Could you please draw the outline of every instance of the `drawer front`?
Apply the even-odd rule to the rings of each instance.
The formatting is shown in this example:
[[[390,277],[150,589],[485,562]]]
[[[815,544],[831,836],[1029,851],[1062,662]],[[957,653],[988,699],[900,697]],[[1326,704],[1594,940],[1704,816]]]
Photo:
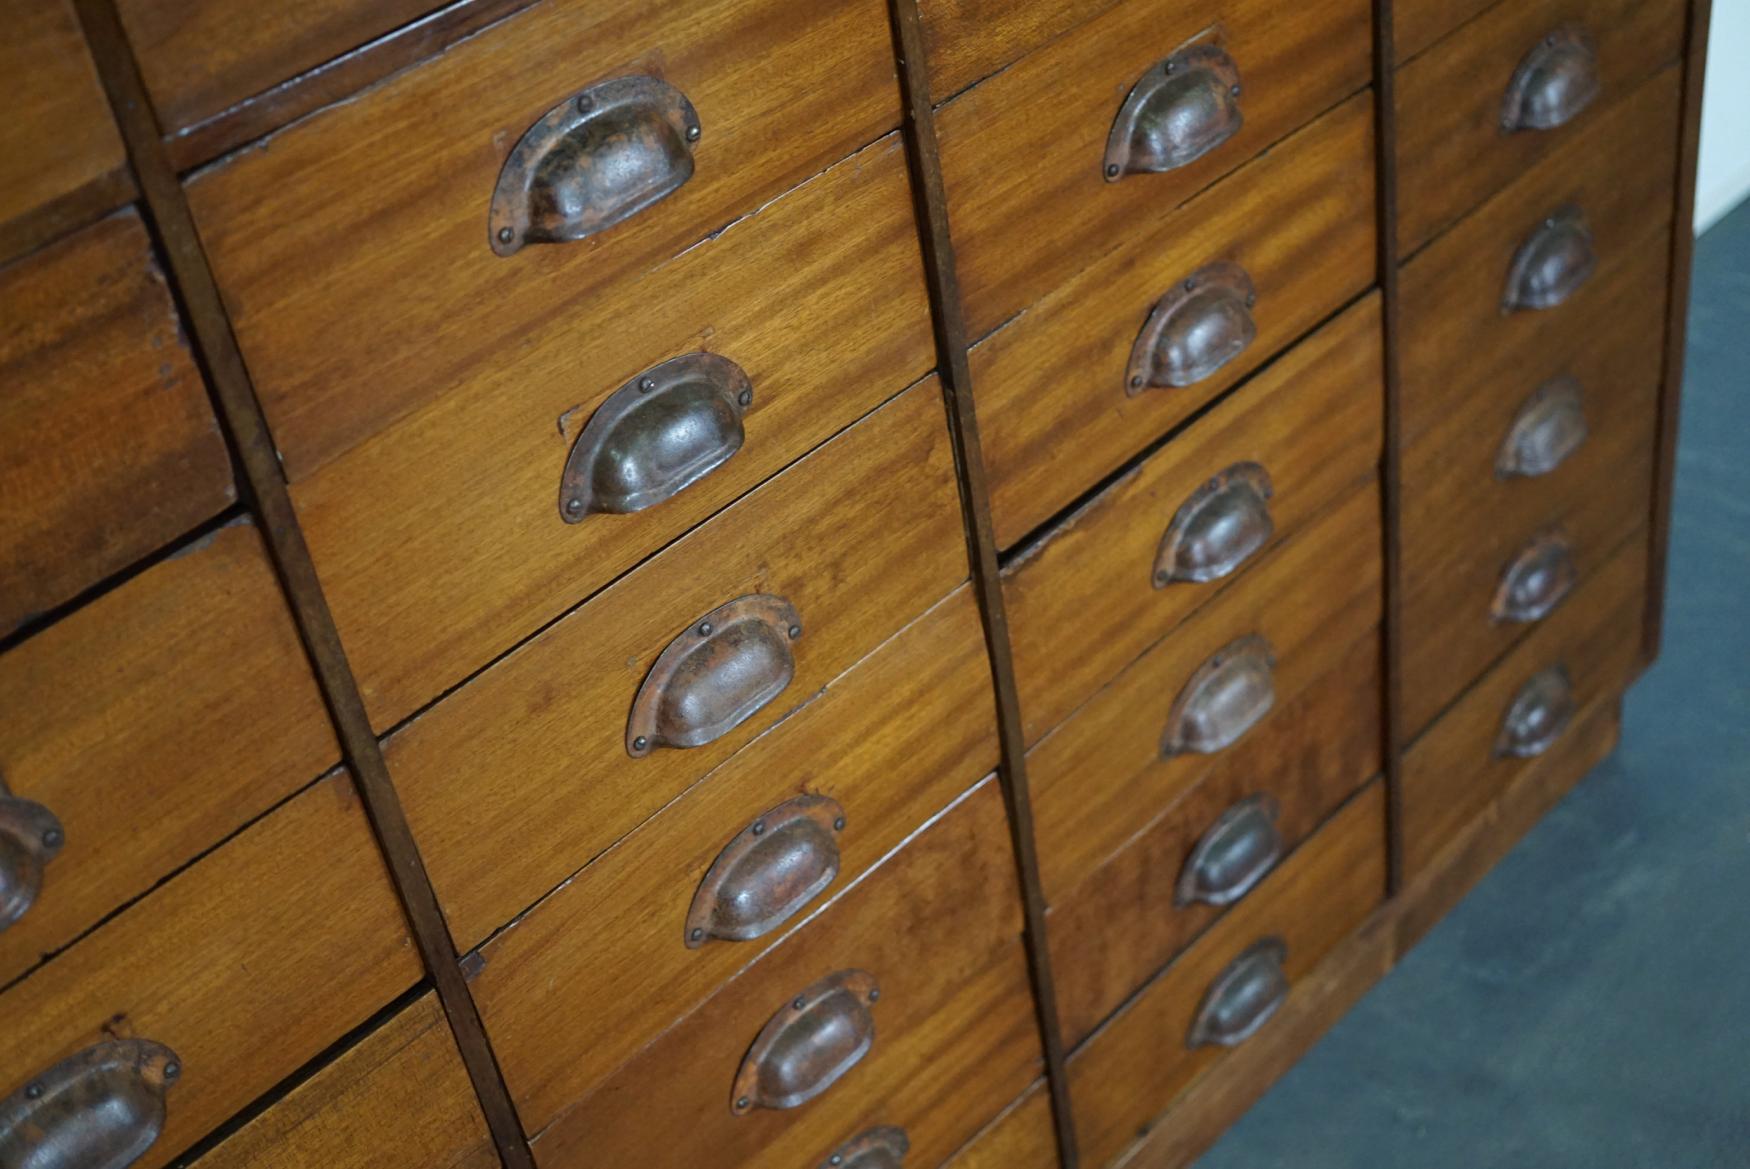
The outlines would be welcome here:
[[[202,1169],[497,1169],[500,1163],[436,995],[427,993],[195,1162]]]
[[[557,1118],[523,1104],[541,1169],[603,1164],[647,1166],[651,1169],[738,1169],[743,1166],[817,1164],[877,1123],[906,1129],[916,1164],[938,1165],[975,1133],[979,1124],[1038,1077],[1042,1061],[1020,936],[1021,916],[999,785],[991,777],[825,910],[819,921],[779,945]],[[824,986],[837,971],[868,979],[831,994]],[[764,1053],[789,1053],[792,1075],[782,1075]],[[515,1052],[498,1045],[515,1090]]]
[[[889,23],[880,0],[849,0],[823,11],[807,1],[547,0],[346,103],[330,107],[196,177],[188,186],[191,206],[290,478],[295,479],[435,395],[487,375],[526,345],[555,341],[575,310],[615,294],[619,282],[673,256],[898,124]],[[504,164],[527,130],[586,89],[606,80],[652,75],[690,101],[700,131],[695,143],[652,113],[628,114],[635,131],[582,130],[608,144],[629,140],[654,144],[630,163],[645,183],[614,198],[588,202],[587,170],[549,163],[555,192],[536,206],[581,207],[579,224],[622,221],[570,244],[531,244],[510,256],[498,256],[488,218]],[[590,110],[607,118],[626,108],[599,90]],[[547,158],[598,156],[562,138]],[[628,215],[638,201],[690,173],[667,197]],[[619,155],[602,155],[603,170],[616,175]]]
[[[989,671],[974,597],[964,586],[828,686],[820,697],[730,758],[692,791],[627,837],[483,947],[472,989],[524,1113],[545,1116],[600,1082],[649,1041],[862,876],[923,823],[996,765],[997,749]]]
[[[1316,334],[1066,521],[1004,571],[1004,579],[1026,740],[1035,741],[1162,635],[1251,571],[1260,556],[1377,466],[1381,448],[1382,406],[1378,301],[1371,298]]]
[[[154,567],[0,656],[0,777],[16,799],[39,805],[54,817],[64,843],[43,868],[34,904],[0,933],[0,985],[23,971],[292,793],[336,761],[340,750],[256,528],[240,521]]]
[[[1422,52],[1446,35],[1494,6],[1501,7],[1499,0],[1393,0],[1392,11],[1395,60],[1401,63]]]
[[[1372,108],[1370,96],[1359,95],[1232,175],[1094,262],[973,349],[970,360],[998,545],[1006,548],[1075,499],[1149,442],[1193,414],[1367,287],[1374,277]],[[1216,330],[1221,349],[1195,345],[1202,330]]]
[[[1194,1047],[1194,1027],[1224,974],[1232,972],[1242,988],[1264,986],[1255,1000],[1267,1006],[1308,974],[1382,902],[1385,885],[1385,815],[1383,785],[1375,783],[1354,799],[1243,902],[1206,933],[1070,1058],[1069,1072],[1083,1164],[1105,1166],[1225,1052],[1217,1036],[1233,1042],[1238,1032],[1216,1028]],[[1248,963],[1249,978],[1238,978],[1240,957],[1274,941],[1286,952],[1279,965]],[[1228,1019],[1229,1023],[1257,1022],[1256,1012]],[[1270,1034],[1267,1020],[1259,1033]]]
[[[340,773],[314,785],[0,995],[0,1033],[8,1037],[7,1092],[26,1093],[28,1082],[59,1083],[61,1062],[106,1042],[131,1039],[163,1044],[180,1070],[169,1085],[163,1131],[132,1166],[156,1169],[313,1058],[415,983],[422,973],[388,877],[349,778]],[[106,1115],[145,1117],[148,1109],[126,1107],[145,1093],[129,1075],[103,1095]]]
[[[1404,255],[1414,251],[1490,194],[1526,170],[1558,143],[1577,134],[1615,100],[1628,97],[1644,79],[1679,56],[1684,33],[1683,0],[1537,0],[1531,3],[1502,3],[1402,68],[1397,79],[1399,174],[1399,245]]]
[[[944,178],[968,328],[973,338],[983,336],[1161,214],[1367,84],[1370,77],[1370,8],[1366,0],[1311,0],[1290,13],[1273,0],[1128,0],[1047,45],[945,105],[937,117]],[[1224,111],[1197,146],[1231,132],[1219,145],[1165,173],[1131,173],[1109,182],[1106,176],[1108,139],[1129,93],[1148,72],[1204,31],[1237,65],[1241,95],[1232,99],[1221,77],[1189,64],[1181,75],[1205,86],[1224,85],[1212,103]],[[1183,97],[1172,88],[1144,104],[1170,119]]]
[[[0,526],[0,635],[58,605],[214,516],[236,499],[229,459],[202,381],[188,350],[171,298],[138,215],[129,209],[0,270],[0,384],[0,496],[7,500]]]
[[[387,740],[386,756],[454,935],[464,950],[547,892],[770,725],[796,708],[966,578],[965,543],[941,394],[933,377],[921,383],[529,641]],[[776,597],[793,606],[800,637],[748,637],[746,653],[725,653],[724,670],[682,671],[673,689],[679,710],[694,678],[703,697],[713,678],[725,678],[724,699],[745,722],[692,750],[659,746],[634,758],[629,727],[634,702],[666,647],[693,636],[720,606],[749,595]],[[776,692],[788,656],[792,676]],[[781,622],[757,627],[785,633]]]
[[[919,0],[917,6],[920,12],[931,93],[937,101],[945,100],[1044,44],[1114,6],[1120,0]]]
[[[1380,640],[1376,630],[1344,651],[1324,676],[1312,682],[1153,822],[1141,828],[1122,850],[1054,903],[1047,918],[1061,1023],[1067,1044],[1075,1045],[1228,908],[1257,893],[1259,883],[1380,767]]]
[[[1408,749],[1404,763],[1404,843],[1407,873],[1428,869],[1433,858],[1522,773],[1544,755],[1562,750],[1562,742],[1581,721],[1577,713],[1618,697],[1635,670],[1641,639],[1647,567],[1647,536],[1640,529],[1617,548],[1606,565],[1545,623],[1532,632]]]
[[[1028,752],[1028,771],[1038,828],[1041,880],[1048,899],[1055,905],[1066,892],[1211,770],[1250,748],[1251,739],[1271,739],[1276,749],[1291,749],[1294,741],[1274,739],[1280,716],[1303,688],[1327,673],[1349,647],[1381,622],[1379,495],[1371,481],[1269,555],[1232,588],[1138,658],[1067,721]],[[1216,743],[1164,746],[1176,727],[1197,722],[1206,691],[1232,696],[1222,708],[1251,716],[1248,723],[1219,720],[1224,729],[1242,732],[1226,748]],[[1224,656],[1248,667],[1212,688],[1200,685],[1212,660]],[[1275,663],[1264,669],[1252,647],[1262,637]]]
[[[1059,1169],[1055,1131],[1049,1091],[1041,1080],[981,1131],[946,1164],[942,1169]]]

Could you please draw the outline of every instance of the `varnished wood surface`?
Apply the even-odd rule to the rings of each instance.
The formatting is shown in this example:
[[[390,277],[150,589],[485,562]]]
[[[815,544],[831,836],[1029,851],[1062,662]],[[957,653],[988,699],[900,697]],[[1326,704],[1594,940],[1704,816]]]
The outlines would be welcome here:
[[[1120,0],[920,0],[928,80],[938,101],[948,99],[971,84],[1002,69],[1020,57],[1114,6]]]
[[[1054,1137],[1049,1093],[1043,1082],[1038,1082],[994,1119],[944,1165],[942,1169],[1059,1169]]]
[[[217,514],[235,499],[230,462],[200,375],[195,368],[171,297],[137,213],[132,208],[0,269],[0,559],[0,635],[64,602]]]
[[[1371,98],[1360,94],[1170,214],[1157,217],[979,344],[969,357],[991,486],[997,544],[1005,548],[1067,505],[1147,444],[1235,385],[1366,287],[1373,280],[1373,165]],[[1127,367],[1138,334],[1156,301],[1204,266],[1221,260],[1241,264],[1257,287],[1257,303],[1251,311],[1259,333],[1242,353],[1195,386],[1127,393]]]
[[[0,772],[15,794],[42,803],[61,820],[67,844],[46,869],[40,897],[22,919],[0,934],[0,985],[18,974],[240,827],[309,782],[338,759],[338,746],[256,528],[245,521],[222,529],[0,656]]]
[[[1392,0],[1393,11],[1395,60],[1401,63],[1417,55],[1480,14],[1499,4],[1501,0]]]

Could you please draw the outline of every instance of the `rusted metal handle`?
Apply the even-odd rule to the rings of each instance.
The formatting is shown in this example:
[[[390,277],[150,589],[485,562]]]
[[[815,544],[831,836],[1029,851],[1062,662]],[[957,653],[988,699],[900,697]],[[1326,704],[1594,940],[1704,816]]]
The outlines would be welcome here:
[[[1578,710],[1572,681],[1565,666],[1559,664],[1542,670],[1527,681],[1516,694],[1506,713],[1494,750],[1495,756],[1510,758],[1531,758],[1542,754],[1561,737]]]
[[[1242,88],[1238,66],[1225,50],[1214,44],[1204,43],[1185,46],[1150,68],[1137,82],[1123,103],[1109,133],[1104,162],[1104,177],[1113,182],[1129,174],[1167,172],[1187,165],[1221,145],[1240,130],[1244,119],[1238,103]]]
[[[1563,601],[1578,581],[1578,572],[1568,540],[1560,530],[1550,529],[1537,534],[1515,556],[1504,571],[1490,607],[1491,620],[1498,623],[1531,623],[1543,619]]]
[[[489,210],[489,240],[499,256],[510,256],[527,244],[576,241],[604,231],[673,193],[691,177],[694,168],[693,149],[702,132],[698,115],[683,93],[654,76],[634,75],[601,82],[564,99],[525,132],[503,165]]]
[[[59,853],[65,842],[64,831],[57,817],[44,805],[12,795],[4,781],[0,779],[0,934],[19,921],[35,902],[40,893],[46,865]]]
[[[641,511],[673,497],[730,459],[744,445],[743,415],[753,402],[753,388],[745,372],[732,360],[701,351],[670,359],[636,376],[609,396],[590,418],[573,447],[562,476],[559,507],[563,520],[575,524],[591,513],[624,514]]]
[[[1590,278],[1598,264],[1593,235],[1578,207],[1564,206],[1546,218],[1521,244],[1513,259],[1502,303],[1503,313],[1554,308],[1565,302]]]
[[[905,1156],[909,1150],[909,1139],[904,1129],[893,1126],[882,1126],[863,1133],[837,1150],[822,1163],[819,1169],[902,1169]]]
[[[1133,346],[1127,368],[1126,395],[1134,396],[1151,387],[1184,388],[1206,379],[1244,351],[1256,337],[1256,326],[1250,311],[1256,304],[1256,288],[1243,266],[1231,261],[1219,261],[1199,269],[1168,291],[1155,305]]]
[[[146,1040],[117,1040],[103,1043],[75,1054],[32,1079],[0,1103],[0,1165],[15,1169],[127,1169],[155,1143],[165,1123],[167,1091],[180,1075],[180,1062],[168,1047]]]
[[[1220,649],[1196,670],[1177,697],[1169,713],[1160,753],[1168,757],[1185,753],[1214,754],[1234,744],[1274,706],[1273,668],[1275,663],[1270,644],[1260,635],[1247,635]]]
[[[1222,907],[1238,901],[1275,867],[1283,855],[1284,844],[1276,823],[1279,812],[1277,801],[1261,793],[1240,801],[1221,814],[1195,845],[1182,870],[1175,891],[1175,905],[1182,908],[1197,902]]]
[[[1274,530],[1268,504],[1273,492],[1268,470],[1256,462],[1242,462],[1226,468],[1197,489],[1176,512],[1163,537],[1155,559],[1152,582],[1157,589],[1175,582],[1203,583],[1228,576],[1270,540]]]
[[[1211,983],[1195,1015],[1188,1035],[1187,1044],[1192,1048],[1207,1046],[1236,1047],[1259,1031],[1286,1001],[1290,988],[1284,967],[1287,957],[1287,946],[1280,938],[1270,937],[1258,941],[1243,952]]]
[[[1595,101],[1601,89],[1596,43],[1584,29],[1567,25],[1544,36],[1521,60],[1508,84],[1503,100],[1501,122],[1504,132],[1554,129],[1569,123]]]
[[[842,806],[828,797],[803,795],[773,808],[735,836],[711,865],[696,893],[686,921],[686,945],[697,949],[712,939],[743,941],[763,937],[795,914],[829,886],[839,873],[840,857],[836,836],[847,824]]]
[[[1546,383],[1531,394],[1520,407],[1497,455],[1494,472],[1498,479],[1539,477],[1551,473],[1584,444],[1589,432],[1583,404],[1583,389],[1575,378],[1563,375]]]
[[[750,1048],[735,1079],[731,1111],[739,1117],[757,1109],[791,1109],[808,1102],[832,1086],[867,1054],[874,1041],[873,1006],[881,996],[874,976],[861,970],[844,970],[829,976],[799,993],[767,1022]]]

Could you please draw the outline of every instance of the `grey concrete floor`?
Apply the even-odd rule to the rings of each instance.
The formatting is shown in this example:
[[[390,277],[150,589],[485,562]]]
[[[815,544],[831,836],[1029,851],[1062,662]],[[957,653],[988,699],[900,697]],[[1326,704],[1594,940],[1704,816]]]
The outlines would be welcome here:
[[[1627,697],[1622,746],[1574,791],[1383,981],[1201,1161],[1198,1169],[1724,1169],[1750,1168],[1750,203],[1712,228],[1697,245],[1663,656]]]

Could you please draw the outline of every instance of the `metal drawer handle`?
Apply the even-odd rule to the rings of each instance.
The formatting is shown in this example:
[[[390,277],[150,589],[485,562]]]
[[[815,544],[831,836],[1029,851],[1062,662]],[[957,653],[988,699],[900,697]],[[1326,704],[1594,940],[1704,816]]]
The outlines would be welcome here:
[[[1594,238],[1577,206],[1565,206],[1546,218],[1521,244],[1513,259],[1502,304],[1503,313],[1553,308],[1565,302],[1590,278],[1597,266]]]
[[[166,1094],[181,1072],[179,1060],[168,1047],[146,1040],[121,1040],[102,1043],[71,1056],[29,1081],[0,1104],[0,1165],[34,1169],[125,1169],[143,1156],[160,1135],[166,1119]]]
[[[1206,42],[1181,48],[1149,69],[1129,92],[1111,128],[1105,153],[1104,177],[1111,182],[1133,173],[1162,173],[1186,166],[1232,138],[1244,123],[1238,100],[1242,90],[1238,66],[1224,50]]]
[[[1169,714],[1160,750],[1164,757],[1187,753],[1214,754],[1233,744],[1272,709],[1274,702],[1273,671],[1275,659],[1268,641],[1259,635],[1247,635],[1220,649],[1198,668],[1176,698]]]
[[[904,1129],[894,1126],[882,1126],[865,1132],[843,1146],[821,1164],[820,1169],[902,1169],[905,1156],[909,1150],[909,1139]]]
[[[1497,479],[1540,477],[1551,473],[1582,446],[1589,433],[1583,402],[1583,388],[1572,376],[1563,375],[1546,383],[1531,394],[1520,407],[1497,455],[1494,472]]]
[[[1186,1042],[1190,1049],[1205,1046],[1236,1047],[1259,1031],[1285,1002],[1291,988],[1284,968],[1287,957],[1287,945],[1278,937],[1264,938],[1246,949],[1216,977],[1207,990],[1194,1017]]]
[[[1497,623],[1531,623],[1543,619],[1563,601],[1578,581],[1578,572],[1568,540],[1560,530],[1551,529],[1537,534],[1515,556],[1504,571],[1490,607],[1491,620]]]
[[[563,473],[559,501],[561,517],[575,524],[591,513],[626,514],[641,511],[667,500],[721,466],[742,448],[744,437],[742,418],[754,399],[750,378],[735,362],[718,355],[700,352],[669,359],[633,378],[608,397],[594,413],[574,444]]]
[[[715,859],[698,888],[686,920],[686,945],[696,949],[711,939],[746,941],[765,935],[791,917],[830,885],[839,872],[840,855],[835,837],[846,825],[843,807],[828,797],[803,795],[771,809],[738,834]]]
[[[59,853],[65,842],[64,831],[57,817],[44,805],[12,795],[4,780],[0,778],[0,934],[19,921],[32,906],[40,893],[46,865]]]
[[[858,969],[837,972],[805,989],[767,1021],[747,1053],[735,1079],[731,1111],[739,1117],[757,1109],[790,1109],[800,1106],[827,1090],[862,1059],[874,1041],[874,1022],[871,1009],[881,996],[874,976]]]
[[[694,174],[693,149],[702,132],[697,113],[683,93],[653,76],[634,75],[601,82],[564,99],[525,132],[503,165],[489,209],[489,240],[498,256],[511,256],[526,244],[577,241],[606,230],[673,193]]]
[[[1280,807],[1269,795],[1258,794],[1241,801],[1223,812],[1197,842],[1185,864],[1175,890],[1174,905],[1181,908],[1197,903],[1223,907],[1238,901],[1272,870],[1283,855],[1284,843],[1276,824]]]
[[[1583,112],[1599,95],[1601,89],[1597,51],[1591,36],[1582,27],[1562,27],[1546,35],[1526,54],[1517,67],[1504,94],[1501,119],[1503,131],[1510,133],[1525,130],[1548,130],[1563,126]]]
[[[1206,379],[1244,351],[1256,337],[1256,327],[1250,310],[1256,303],[1256,289],[1244,267],[1232,261],[1218,261],[1197,270],[1157,301],[1134,344],[1127,368],[1127,396],[1134,396],[1151,387],[1184,388]]]
[[[1228,576],[1268,541],[1275,531],[1268,504],[1273,492],[1267,469],[1255,462],[1241,462],[1228,467],[1199,487],[1179,508],[1164,535],[1155,560],[1153,580],[1156,589],[1175,582],[1203,583]]]
[[[1559,664],[1541,671],[1528,680],[1516,694],[1503,720],[1502,728],[1494,747],[1494,755],[1507,758],[1531,758],[1542,754],[1561,737],[1577,712],[1573,683],[1565,667]]]
[[[660,653],[632,703],[626,734],[627,753],[640,759],[658,747],[693,748],[715,741],[751,717],[785,689],[794,676],[795,662],[791,645],[803,632],[797,610],[782,597],[754,593],[729,602],[698,618]]]

